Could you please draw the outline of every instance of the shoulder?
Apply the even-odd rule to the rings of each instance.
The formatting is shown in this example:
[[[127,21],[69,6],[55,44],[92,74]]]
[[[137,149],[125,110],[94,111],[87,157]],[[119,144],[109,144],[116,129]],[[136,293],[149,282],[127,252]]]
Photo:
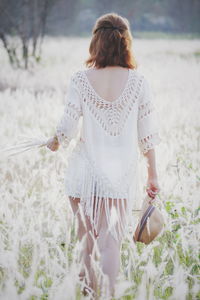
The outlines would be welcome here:
[[[78,88],[82,87],[81,86],[81,82],[83,81],[85,69],[80,69],[78,70],[73,72],[70,77],[70,84],[71,84],[77,87]]]
[[[140,81],[141,91],[140,93],[143,94],[150,94],[152,91],[150,79],[148,79],[146,75],[142,72],[139,70],[140,71],[136,70],[132,70],[136,73],[135,74],[139,80]]]
[[[80,88],[80,78],[81,80],[83,70],[76,70],[78,71],[74,71],[69,77],[69,81],[68,79],[69,85],[71,88],[75,88],[79,90]]]
[[[141,99],[143,95],[148,88],[148,82],[145,75],[139,70],[137,69],[130,69],[131,73],[132,73],[132,77],[133,85],[136,86],[137,93],[139,97],[139,99]]]
[[[132,71],[134,74],[134,80],[135,82],[135,78],[138,83],[138,87],[139,87],[138,93],[139,97],[138,98],[140,105],[141,105],[145,103],[149,103],[153,98],[153,92],[151,86],[150,81],[145,74],[141,71],[136,69],[132,69]]]
[[[143,72],[137,69],[130,69],[130,71],[134,76],[136,78],[141,81],[144,81],[145,79],[145,77],[143,73],[141,73]]]
[[[87,70],[85,69],[80,69],[76,71],[74,71],[71,75],[71,80],[76,80],[77,78],[81,78],[79,77],[83,75],[83,73]]]

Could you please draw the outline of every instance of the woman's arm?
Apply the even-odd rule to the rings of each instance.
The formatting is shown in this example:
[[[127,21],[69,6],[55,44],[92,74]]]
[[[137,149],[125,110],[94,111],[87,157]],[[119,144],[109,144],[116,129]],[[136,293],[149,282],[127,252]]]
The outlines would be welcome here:
[[[145,153],[144,152],[144,156],[147,158],[148,166],[148,178],[157,178],[156,164],[155,159],[155,150],[153,149],[151,149]]]
[[[69,144],[72,139],[75,138],[78,133],[78,123],[80,118],[82,114],[82,111],[80,95],[78,87],[76,83],[76,74],[77,73],[73,74],[70,80],[67,92],[65,98],[65,102],[63,114],[57,125],[55,129],[55,134],[48,140],[47,145],[48,148],[53,151],[57,151],[59,147],[59,145],[63,145],[64,148],[68,147]]]
[[[161,141],[159,134],[159,125],[157,112],[153,100],[153,94],[149,84],[147,80],[143,76],[143,83],[142,81],[141,91],[138,104],[138,140],[140,151],[147,159],[147,168],[148,173],[147,186],[146,191],[150,198],[151,198],[150,203],[153,201],[156,195],[160,190],[158,183],[155,158],[155,146],[159,144]]]
[[[149,198],[150,196],[153,200],[158,192],[159,194],[160,188],[158,182],[157,172],[156,167],[155,150],[153,149],[151,149],[145,153],[144,154],[147,160],[147,170],[148,174],[147,183],[147,188],[146,190],[149,196]]]

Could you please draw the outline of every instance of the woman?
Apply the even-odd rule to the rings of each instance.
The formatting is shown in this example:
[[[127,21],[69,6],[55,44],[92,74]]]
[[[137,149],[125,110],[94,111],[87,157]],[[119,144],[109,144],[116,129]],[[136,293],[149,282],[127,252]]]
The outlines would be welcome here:
[[[94,271],[92,260],[96,241],[100,255],[100,264],[109,284],[110,294],[114,296],[114,287],[120,264],[120,249],[122,238],[126,235],[128,222],[132,218],[131,211],[137,185],[137,170],[138,144],[140,152],[146,156],[148,163],[148,185],[147,192],[152,202],[159,191],[156,168],[154,146],[160,142],[156,121],[156,112],[152,100],[152,95],[147,81],[143,75],[136,70],[137,66],[132,51],[132,37],[128,20],[114,13],[102,15],[95,24],[89,50],[90,56],[86,62],[87,69],[77,71],[71,77],[67,94],[64,113],[56,128],[55,136],[49,139],[48,148],[55,152],[61,143],[64,147],[68,145],[71,139],[76,137],[78,133],[78,120],[82,118],[81,135],[70,157],[65,180],[66,192],[69,198],[73,212],[77,215],[79,223],[78,236],[80,240],[85,236],[85,246],[82,253],[85,267],[80,274],[82,280],[85,276],[86,284],[95,292],[98,288],[97,276]],[[101,279],[100,286],[104,283]]]

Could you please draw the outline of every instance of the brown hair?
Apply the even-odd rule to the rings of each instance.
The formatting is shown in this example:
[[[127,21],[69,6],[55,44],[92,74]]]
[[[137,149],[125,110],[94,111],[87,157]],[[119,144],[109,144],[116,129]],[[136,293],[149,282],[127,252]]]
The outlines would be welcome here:
[[[137,64],[133,55],[132,50],[132,37],[130,29],[129,21],[125,18],[115,13],[110,13],[103,15],[97,19],[92,31],[93,36],[92,37],[89,48],[90,57],[85,61],[85,66],[90,67],[103,68],[107,66],[116,66],[118,65],[127,68],[136,69],[138,65]]]

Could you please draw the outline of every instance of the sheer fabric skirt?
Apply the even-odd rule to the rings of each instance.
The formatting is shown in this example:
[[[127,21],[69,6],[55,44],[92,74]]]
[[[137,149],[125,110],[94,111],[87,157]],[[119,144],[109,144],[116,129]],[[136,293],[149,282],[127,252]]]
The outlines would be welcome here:
[[[132,217],[131,212],[133,202],[134,186],[128,181],[134,182],[134,178],[135,170],[131,169],[131,173],[127,175],[132,179],[123,178],[120,186],[113,185],[106,177],[100,174],[88,157],[84,146],[84,142],[79,141],[69,158],[68,164],[65,176],[65,191],[67,195],[76,198],[80,198],[80,203],[84,214],[88,216],[92,225],[94,234],[98,235],[101,225],[102,213],[106,218],[108,231],[112,234],[113,238],[117,241],[121,240],[125,235],[130,218]]]

